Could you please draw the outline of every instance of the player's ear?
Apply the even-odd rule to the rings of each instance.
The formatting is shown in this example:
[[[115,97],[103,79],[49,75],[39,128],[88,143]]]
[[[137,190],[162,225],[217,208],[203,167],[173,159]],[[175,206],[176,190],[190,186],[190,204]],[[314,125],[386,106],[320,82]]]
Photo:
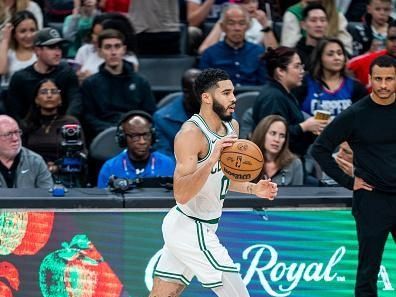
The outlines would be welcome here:
[[[204,92],[204,94],[203,92],[201,96],[202,102],[203,102],[207,104],[209,104],[211,99],[211,97],[210,93]]]

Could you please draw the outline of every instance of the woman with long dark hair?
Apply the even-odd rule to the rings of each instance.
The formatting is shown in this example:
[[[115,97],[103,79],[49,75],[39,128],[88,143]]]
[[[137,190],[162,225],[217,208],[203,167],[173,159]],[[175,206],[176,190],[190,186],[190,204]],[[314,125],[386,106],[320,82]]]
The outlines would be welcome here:
[[[61,91],[52,79],[44,79],[38,83],[35,92],[35,102],[32,106],[26,117],[22,122],[23,136],[24,146],[34,151],[42,156],[46,162],[51,173],[56,173],[60,170],[59,161],[64,155],[61,144],[64,139],[62,135],[62,127],[66,124],[73,124],[81,127],[79,122],[75,117],[63,114],[59,111],[62,104]],[[83,140],[83,135],[80,130],[82,142]],[[85,147],[81,150],[85,153]]]
[[[300,159],[290,151],[288,143],[289,139],[288,125],[285,119],[278,115],[269,115],[260,121],[253,133],[251,140],[258,145],[264,156],[265,163],[261,172],[257,180],[271,178],[272,181],[278,184],[278,186],[297,185],[303,185],[303,167]]]
[[[305,77],[302,85],[292,91],[300,102],[303,111],[310,115],[314,115],[315,110],[326,110],[334,117],[347,108],[354,102],[367,95],[367,91],[362,84],[348,75],[346,71],[347,53],[342,42],[338,39],[334,38],[323,38],[312,53],[310,62],[308,68],[308,73]]]
[[[0,52],[2,53],[0,56],[0,75],[2,76],[1,83],[2,88],[7,88],[12,75],[17,71],[29,66],[33,64],[37,59],[34,49],[34,36],[38,29],[37,21],[34,15],[29,11],[24,10],[16,13],[12,18],[9,23],[6,24],[3,30],[3,38],[0,42]]]

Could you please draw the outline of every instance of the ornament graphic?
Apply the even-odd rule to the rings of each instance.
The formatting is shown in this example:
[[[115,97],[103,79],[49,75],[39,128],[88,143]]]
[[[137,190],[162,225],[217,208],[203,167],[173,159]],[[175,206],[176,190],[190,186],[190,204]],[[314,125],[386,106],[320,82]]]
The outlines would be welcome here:
[[[19,273],[15,266],[9,262],[3,261],[4,262],[0,262],[0,296],[5,297],[13,297],[12,289],[13,289],[18,292],[20,283],[19,278]],[[6,280],[6,282],[3,281]]]
[[[57,250],[46,256],[40,266],[39,273],[39,282],[41,291],[44,297],[120,297],[123,287],[122,283],[90,241],[86,235],[79,234],[74,236],[70,243],[62,242],[62,249]]]
[[[33,255],[35,254],[46,245],[50,236],[53,226],[54,216],[54,212],[35,212],[13,211],[0,211],[0,255],[7,255],[11,254],[20,255]]]

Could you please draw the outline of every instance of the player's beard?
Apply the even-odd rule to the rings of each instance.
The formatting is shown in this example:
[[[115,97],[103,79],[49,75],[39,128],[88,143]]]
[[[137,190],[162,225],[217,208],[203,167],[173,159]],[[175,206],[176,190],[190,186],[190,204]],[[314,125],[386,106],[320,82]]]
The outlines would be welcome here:
[[[231,121],[233,117],[231,112],[228,116],[227,113],[226,115],[227,109],[222,106],[215,98],[213,101],[213,110],[219,117],[222,121],[227,121],[225,122]]]

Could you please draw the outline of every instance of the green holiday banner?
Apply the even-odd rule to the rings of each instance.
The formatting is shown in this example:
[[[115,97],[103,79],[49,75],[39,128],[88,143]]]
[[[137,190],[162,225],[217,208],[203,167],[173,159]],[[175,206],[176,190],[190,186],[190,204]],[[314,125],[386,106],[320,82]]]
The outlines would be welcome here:
[[[47,297],[55,296],[82,297],[146,297],[151,287],[153,271],[160,255],[163,242],[161,231],[161,223],[168,210],[132,210],[125,212],[116,212],[111,210],[98,212],[46,212],[0,211],[0,296]],[[237,265],[251,296],[298,297],[308,296],[323,297],[348,297],[353,296],[357,258],[357,244],[354,220],[349,210],[314,209],[225,210],[219,224],[218,235]],[[396,246],[390,235],[386,246],[378,283],[380,297],[396,296]],[[196,297],[215,296],[210,290],[203,288],[195,279],[182,296]]]

